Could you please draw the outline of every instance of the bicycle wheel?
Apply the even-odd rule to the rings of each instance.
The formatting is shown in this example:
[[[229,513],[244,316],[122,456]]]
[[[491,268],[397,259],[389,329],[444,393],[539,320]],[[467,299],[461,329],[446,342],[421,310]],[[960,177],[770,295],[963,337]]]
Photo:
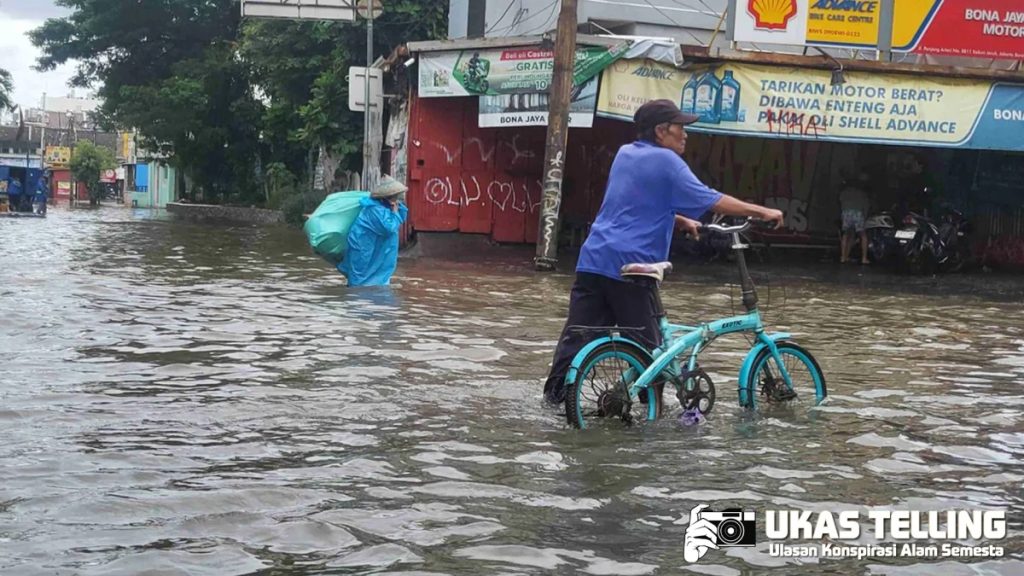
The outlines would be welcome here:
[[[753,407],[755,401],[768,406],[806,407],[810,408],[820,404],[827,398],[827,389],[824,376],[817,362],[810,352],[791,342],[776,342],[782,365],[791,378],[791,383],[785,383],[778,361],[767,348],[763,349],[754,360],[753,369],[744,385],[747,391],[748,407]]]
[[[635,346],[627,344],[608,342],[597,347],[585,358],[574,382],[567,385],[565,405],[567,422],[575,428],[584,429],[603,422],[615,421],[629,425],[645,420],[655,420],[661,409],[661,398],[655,391],[657,387],[653,385],[640,393],[646,398],[628,397],[628,388],[651,363],[647,354]]]

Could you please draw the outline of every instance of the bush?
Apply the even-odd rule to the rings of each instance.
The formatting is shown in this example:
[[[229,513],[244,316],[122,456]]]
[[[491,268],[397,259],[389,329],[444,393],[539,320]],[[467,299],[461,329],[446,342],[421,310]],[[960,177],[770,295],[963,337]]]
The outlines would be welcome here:
[[[304,215],[313,213],[327,195],[325,194],[307,191],[305,192],[297,192],[282,199],[278,207],[283,213],[286,221],[290,224],[300,226],[304,224]]]

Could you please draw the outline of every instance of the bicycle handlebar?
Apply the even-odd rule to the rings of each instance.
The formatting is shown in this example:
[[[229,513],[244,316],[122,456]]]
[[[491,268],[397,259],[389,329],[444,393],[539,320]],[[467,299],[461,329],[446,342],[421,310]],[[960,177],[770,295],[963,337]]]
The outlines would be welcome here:
[[[766,221],[750,217],[746,217],[741,223],[735,224],[730,227],[725,227],[721,224],[706,224],[702,227],[714,232],[718,232],[724,234],[730,234],[749,231],[753,224],[761,224],[770,225]]]

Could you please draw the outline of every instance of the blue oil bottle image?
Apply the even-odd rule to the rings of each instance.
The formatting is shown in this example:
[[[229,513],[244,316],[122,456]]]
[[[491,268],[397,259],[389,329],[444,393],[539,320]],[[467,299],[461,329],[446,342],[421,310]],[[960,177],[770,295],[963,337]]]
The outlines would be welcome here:
[[[709,71],[700,78],[697,85],[694,113],[700,117],[700,122],[712,123],[716,124],[720,122],[720,117],[722,97],[722,82],[713,73]]]
[[[689,79],[685,84],[682,91],[682,100],[680,106],[681,112],[694,115],[696,106],[696,90],[699,79],[699,75],[695,73],[690,75]]]
[[[724,122],[735,122],[739,120],[739,113],[741,85],[733,76],[733,71],[726,69],[722,83],[722,94],[720,119]]]

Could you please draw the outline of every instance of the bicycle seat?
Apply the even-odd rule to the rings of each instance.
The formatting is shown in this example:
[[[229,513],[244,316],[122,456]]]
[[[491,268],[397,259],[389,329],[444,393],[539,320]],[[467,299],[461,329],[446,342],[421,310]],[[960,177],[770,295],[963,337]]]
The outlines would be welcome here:
[[[620,275],[624,277],[635,276],[642,276],[654,278],[659,282],[663,280],[665,273],[671,272],[673,267],[671,262],[659,262],[657,263],[632,263],[623,265],[620,271]]]

